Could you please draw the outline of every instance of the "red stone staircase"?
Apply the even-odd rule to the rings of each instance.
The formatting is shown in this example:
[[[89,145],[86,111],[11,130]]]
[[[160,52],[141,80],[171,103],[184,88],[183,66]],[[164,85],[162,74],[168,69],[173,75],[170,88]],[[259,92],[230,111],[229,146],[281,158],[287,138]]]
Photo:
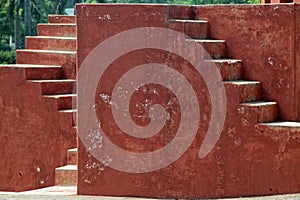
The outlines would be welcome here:
[[[38,36],[30,36],[26,38],[26,50],[17,50],[17,64],[10,67],[24,68],[26,71],[26,77],[28,82],[40,85],[42,92],[43,98],[53,99],[57,102],[60,119],[60,124],[66,134],[71,135],[70,139],[73,145],[67,152],[66,165],[56,168],[55,175],[55,185],[76,185],[77,175],[77,168],[76,127],[74,115],[76,111],[75,105],[76,93],[74,89],[76,74],[76,24],[74,16],[58,16],[50,15],[48,18],[48,24],[38,24]],[[292,129],[300,130],[300,123],[296,122],[275,122],[281,118],[278,115],[278,106],[276,102],[266,101],[263,98],[261,82],[243,80],[243,69],[241,60],[231,59],[227,58],[227,49],[225,40],[217,40],[209,39],[208,31],[209,27],[208,22],[204,20],[189,20],[173,19],[168,21],[171,28],[185,33],[205,48],[212,58],[210,61],[216,65],[220,71],[228,94],[234,93],[238,94],[238,99],[229,99],[228,102],[234,104],[235,112],[240,113],[251,113],[252,118],[251,121],[243,121],[246,123],[252,123],[264,129],[274,129],[283,128],[288,131]]]
[[[43,97],[57,100],[58,111],[61,116],[61,122],[67,130],[64,130],[73,132],[73,140],[76,140],[77,136],[75,123],[76,103],[76,93],[75,89],[76,77],[76,27],[75,16],[55,16],[49,15],[47,24],[38,24],[38,36],[30,36],[26,37],[26,50],[17,50],[17,64],[26,64],[34,69],[38,67],[33,65],[41,65],[40,69],[46,69],[44,73],[46,77],[42,76],[35,76],[35,73],[31,73],[28,77],[28,81],[41,85]],[[58,167],[55,171],[55,185],[76,185],[77,173],[77,148],[67,150],[66,166]]]
[[[238,101],[240,105],[239,109],[247,111],[254,111],[257,115],[255,120],[257,123],[277,121],[278,117],[278,106],[276,102],[264,101],[262,97],[262,92],[261,83],[257,81],[251,81],[243,80],[242,64],[241,60],[232,59],[228,59],[227,56],[226,42],[223,40],[215,40],[209,39],[208,32],[209,26],[208,21],[202,20],[189,20],[173,19],[169,21],[170,23],[170,27],[174,29],[179,31],[183,31],[196,42],[202,45],[212,58],[212,62],[217,66],[222,75],[226,90],[227,93],[230,93],[231,91],[235,91],[239,93],[239,97]]]
[[[243,80],[242,64],[241,60],[227,58],[226,42],[223,40],[217,40],[209,39],[208,32],[209,26],[207,21],[203,20],[187,20],[173,19],[169,21],[171,29],[183,32],[195,41],[203,46],[212,58],[211,62],[215,64],[221,72],[227,93],[235,92],[239,94],[239,99],[234,100],[238,103],[238,112],[252,112],[256,115],[252,122],[269,128],[281,126],[292,128],[300,128],[300,123],[280,122],[273,122],[279,119],[278,112],[278,106],[276,102],[266,101],[262,98],[262,92],[261,83],[257,81],[251,81]],[[26,61],[31,56],[39,58],[36,64],[56,64],[57,60],[60,60],[63,68],[66,63],[75,62],[74,60],[76,47],[75,22],[72,17],[60,16],[49,16],[49,24],[39,24],[38,29],[39,36],[26,38],[27,43],[26,48],[31,50],[24,50],[18,51],[18,62],[21,62],[22,54],[26,54]],[[69,64],[67,64],[67,80],[54,80],[49,81],[41,80],[36,80],[36,82],[40,82],[45,85],[44,97],[55,98],[59,101],[59,108],[61,113],[73,113],[77,111],[72,109],[72,100],[76,95],[70,93],[70,90],[74,84],[75,72],[69,69]],[[67,165],[57,168],[56,173],[55,181],[57,185],[76,185],[77,173],[77,148],[68,150],[67,161]],[[62,83],[64,90],[59,89]],[[51,86],[55,84],[59,85],[57,87]],[[63,31],[55,31],[58,29]],[[59,32],[63,33],[61,36]],[[64,94],[69,92],[70,94]]]
[[[27,39],[27,43],[26,47],[29,48],[45,49],[48,51],[61,51],[60,53],[64,56],[62,60],[66,60],[62,67],[70,80],[74,85],[76,77],[76,68],[74,64],[76,61],[72,59],[70,60],[70,55],[76,55],[76,25],[75,16],[48,16],[48,24],[38,24],[38,36],[34,38],[29,36]],[[60,167],[56,168],[55,173],[55,185],[76,185],[77,177],[77,148],[67,150],[67,165]],[[72,91],[74,92],[70,94],[65,94],[63,93],[51,95],[47,95],[47,97],[59,99],[58,100],[60,103],[59,112],[71,115],[73,116],[73,121],[72,125],[76,130],[75,121],[75,117],[76,111],[75,107],[76,101],[76,91]]]

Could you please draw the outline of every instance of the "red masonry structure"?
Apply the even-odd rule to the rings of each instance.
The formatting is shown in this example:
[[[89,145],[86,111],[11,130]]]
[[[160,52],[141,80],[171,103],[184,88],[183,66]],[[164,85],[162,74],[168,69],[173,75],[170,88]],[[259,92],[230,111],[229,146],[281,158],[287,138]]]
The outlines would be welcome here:
[[[38,36],[26,37],[26,50],[17,50],[17,64],[0,66],[0,181],[0,190],[11,191],[21,191],[55,185],[77,185],[79,195],[133,196],[163,198],[210,198],[267,195],[300,192],[300,83],[299,52],[300,8],[298,4],[182,6],[169,5],[115,4],[77,4],[75,16],[48,16],[48,24],[38,25]],[[152,123],[154,118],[163,123],[157,133],[146,137],[125,130],[131,121],[143,128]],[[196,43],[206,50],[206,54],[187,48],[177,52],[178,41]],[[185,40],[170,39],[162,32],[152,30],[172,30],[185,35]],[[172,158],[182,146],[177,145],[166,153],[162,150],[175,144],[174,140],[189,144],[176,159]],[[148,73],[156,72],[156,68],[167,70],[170,76],[154,73],[161,82],[152,83]],[[159,104],[166,114],[164,118],[155,118],[151,109]],[[149,65],[154,62],[152,71],[139,71],[138,75],[129,75],[137,68]],[[134,89],[132,93],[122,89],[126,79]],[[105,152],[111,143],[123,150],[119,157],[114,148]],[[136,30],[145,30],[143,40],[133,34]],[[180,100],[182,94],[193,100],[191,105]],[[152,152],[164,152],[160,157],[147,159]],[[192,61],[201,59],[201,74]],[[122,115],[115,115],[114,110],[124,105],[129,105],[120,111]],[[210,127],[216,127],[220,121],[223,126],[212,130],[211,139],[208,134]],[[208,150],[206,155],[198,154],[208,143]],[[95,128],[86,126],[91,120],[99,126]],[[127,162],[139,155],[144,155],[134,163]],[[85,110],[95,114],[96,120],[85,114]],[[167,43],[168,49],[154,48]],[[97,84],[89,97],[92,82]],[[178,77],[184,77],[187,82],[180,82]],[[148,166],[162,166],[151,170]],[[76,81],[76,76],[87,82]],[[188,83],[189,87],[184,88],[182,83]],[[106,64],[108,68],[98,70]],[[112,94],[116,90],[119,98]],[[179,96],[172,89],[180,91]],[[79,121],[76,125],[76,112]],[[115,98],[123,100],[116,103]],[[171,75],[175,70],[178,75]],[[144,80],[144,85],[137,80]],[[163,85],[165,79],[169,84]],[[186,108],[188,113],[182,113]],[[184,121],[186,115],[189,121]],[[120,124],[115,123],[120,118]],[[181,129],[183,135],[178,135]]]
[[[134,196],[164,198],[209,198],[249,196],[300,192],[299,177],[300,160],[298,156],[300,152],[299,145],[299,123],[275,123],[279,121],[298,121],[300,116],[299,107],[299,55],[298,31],[300,26],[298,18],[299,8],[298,4],[282,5],[239,5],[185,6],[147,5],[105,5],[80,5],[76,6],[77,20],[78,65],[80,74],[82,65],[90,67],[93,73],[87,73],[87,80],[94,79],[97,69],[94,65],[102,66],[100,60],[82,62],[90,55],[100,50],[99,46],[118,34],[141,27],[161,27],[179,31],[186,34],[204,47],[210,55],[214,64],[220,70],[225,86],[227,103],[226,118],[222,133],[216,145],[206,157],[199,159],[198,154],[206,134],[211,117],[211,100],[204,82],[183,58],[155,49],[139,49],[125,53],[114,60],[105,71],[102,77],[97,77],[99,81],[95,95],[97,116],[100,122],[101,130],[106,136],[99,148],[106,148],[109,140],[124,150],[137,153],[159,150],[174,139],[180,123],[176,114],[178,108],[175,101],[169,109],[174,110],[173,119],[166,122],[164,128],[152,138],[143,139],[130,136],[116,124],[116,120],[111,110],[113,109],[112,90],[123,75],[136,66],[149,63],[163,63],[170,66],[184,75],[196,91],[200,113],[200,121],[197,133],[192,143],[179,159],[166,167],[153,171],[142,173],[125,172],[112,166],[122,161],[112,156],[112,152],[88,153],[86,149],[95,150],[90,146],[84,146],[82,142],[92,133],[80,133],[78,162],[78,194],[121,196]],[[144,102],[153,95],[153,86],[140,87],[130,100],[131,117],[137,124],[146,125],[142,118],[135,118],[140,108],[134,106]],[[107,50],[108,57],[121,50],[124,44],[130,45],[137,43],[138,38],[129,36],[113,44]],[[159,92],[163,97],[152,99],[149,103],[158,101],[163,105],[164,99],[173,99],[171,92]],[[161,43],[169,38],[157,35],[157,40]],[[144,96],[139,94],[144,88],[146,92]],[[87,118],[79,113],[79,120]],[[145,47],[151,34],[144,41]],[[126,162],[129,157],[124,156],[122,160]],[[132,83],[138,77],[132,77]],[[98,135],[93,131],[94,139]],[[163,162],[164,156],[157,162]],[[148,75],[138,74],[142,77]],[[170,47],[174,44],[171,40]],[[137,163],[131,163],[133,167]]]

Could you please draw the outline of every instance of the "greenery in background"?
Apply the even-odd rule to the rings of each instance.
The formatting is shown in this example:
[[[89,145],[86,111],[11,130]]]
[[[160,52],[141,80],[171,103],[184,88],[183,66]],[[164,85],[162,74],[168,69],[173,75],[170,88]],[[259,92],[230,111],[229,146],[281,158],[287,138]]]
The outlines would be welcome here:
[[[15,63],[15,51],[0,51],[0,63],[3,64],[11,64]]]
[[[48,14],[65,14],[64,12],[66,8],[73,8],[76,3],[153,3],[176,4],[196,5],[203,4],[236,4],[259,3],[259,0],[0,0],[0,63],[15,63],[15,49],[24,48],[25,44],[25,37],[28,35],[37,35],[37,23],[46,23]]]

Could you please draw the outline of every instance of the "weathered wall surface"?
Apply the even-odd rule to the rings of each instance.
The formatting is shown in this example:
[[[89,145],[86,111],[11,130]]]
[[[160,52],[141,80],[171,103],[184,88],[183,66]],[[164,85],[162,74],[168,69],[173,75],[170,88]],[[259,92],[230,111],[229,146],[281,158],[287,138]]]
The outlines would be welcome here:
[[[295,5],[274,5],[270,6],[266,5],[262,6],[247,6],[239,8],[233,6],[202,9],[195,10],[197,18],[207,18],[211,26],[211,36],[225,39],[228,45],[228,52],[230,57],[237,57],[243,60],[244,68],[244,75],[247,80],[258,80],[262,82],[263,93],[265,98],[269,100],[274,100],[279,103],[280,111],[280,116],[282,120],[299,120],[300,115],[299,96],[299,59],[296,58],[299,54],[298,48],[299,44],[297,31],[300,25],[297,19],[299,6]],[[218,14],[214,16],[213,12]]]
[[[26,74],[25,68],[10,67],[0,66],[0,114],[1,118],[0,123],[0,150],[1,154],[0,165],[0,191],[21,191],[39,188],[54,185],[54,169],[66,163],[66,150],[74,146],[76,141],[71,139],[71,135],[64,134],[60,125],[60,118],[57,109],[57,104],[55,100],[47,99],[42,97],[41,88],[39,84],[34,83],[30,83],[25,80]]]
[[[163,130],[151,140],[144,139],[140,140],[125,134],[118,128],[113,120],[109,105],[101,105],[101,100],[97,99],[105,91],[110,91],[118,79],[131,68],[140,64],[153,62],[173,64],[175,69],[181,71],[193,85],[197,96],[201,100],[198,105],[201,109],[201,122],[195,139],[185,153],[174,163],[162,169],[153,172],[143,173],[129,173],[118,171],[109,167],[114,158],[109,157],[109,153],[102,155],[101,162],[88,153],[83,143],[79,141],[78,180],[78,193],[98,195],[189,198],[207,198],[261,195],[299,192],[299,173],[297,169],[300,164],[300,159],[295,155],[299,154],[299,130],[292,132],[280,129],[274,130],[269,130],[264,127],[258,126],[258,113],[253,109],[247,109],[240,105],[241,94],[238,87],[225,84],[227,100],[226,120],[220,139],[210,154],[203,159],[199,159],[198,154],[207,130],[210,117],[210,101],[203,80],[197,76],[188,63],[177,57],[170,61],[165,53],[148,49],[146,52],[136,51],[121,56],[112,63],[100,81],[95,95],[100,106],[102,110],[96,110],[103,130],[108,130],[110,140],[127,151],[141,152],[157,150],[172,140],[178,127],[177,122],[168,122]],[[102,41],[120,32],[135,28],[148,26],[175,28],[169,23],[168,18],[193,19],[208,19],[210,27],[210,38],[226,40],[229,57],[243,60],[244,78],[250,80],[258,80],[262,82],[262,89],[263,99],[274,100],[279,103],[281,119],[295,120],[299,118],[297,108],[298,103],[296,90],[298,89],[296,59],[298,44],[295,39],[297,24],[295,20],[295,15],[298,5],[269,6],[255,5],[205,6],[192,7],[157,5],[109,5],[80,5],[76,7],[78,31],[78,64],[79,68],[86,56]],[[143,100],[138,94],[132,105]],[[99,137],[98,133],[93,130],[90,134]],[[134,119],[143,126],[144,121]],[[164,103],[164,96],[157,100]],[[169,108],[176,110],[176,104]],[[154,91],[151,86],[146,91]],[[161,92],[165,94],[170,97],[169,92]]]
[[[300,119],[299,76],[299,49],[299,41],[297,32],[300,26],[298,17],[299,13],[299,7],[297,4],[291,5],[286,4],[276,5],[245,5],[241,6],[231,5],[223,6],[221,5],[192,7],[184,12],[177,14],[177,10],[181,10],[181,6],[173,8],[174,12],[171,11],[171,17],[193,16],[197,19],[208,19],[210,26],[210,37],[218,39],[222,39],[226,40],[227,48],[229,57],[243,60],[244,77],[248,80],[257,80],[262,82],[263,94],[265,99],[278,102],[280,109],[280,119],[285,120],[296,121]]]
[[[264,99],[278,102],[280,109],[280,119],[295,121],[300,120],[300,95],[299,70],[297,66],[299,61],[299,37],[296,31],[299,30],[299,6],[295,4],[286,5],[248,5],[238,6],[234,5],[222,6],[193,6],[195,7],[183,6],[161,7],[156,11],[156,15],[151,16],[150,8],[136,8],[138,13],[132,19],[121,22],[121,20],[116,20],[116,25],[113,29],[111,24],[101,23],[101,31],[108,29],[104,34],[95,35],[87,41],[80,43],[79,52],[83,52],[79,55],[79,65],[91,49],[97,44],[112,35],[129,29],[151,25],[165,27],[168,18],[193,19],[208,19],[210,27],[210,38],[226,40],[228,57],[243,60],[244,77],[248,80],[256,80],[262,82]],[[97,8],[89,7],[91,13],[89,19],[96,18],[96,16],[105,16],[110,10],[97,14],[92,10]],[[149,12],[147,19],[141,20],[135,17],[143,12]],[[79,35],[89,28],[96,28],[95,26],[89,25],[84,25],[88,27],[78,31]],[[111,22],[119,17],[111,14],[112,20],[108,20]],[[108,19],[98,19],[97,24]],[[125,7],[117,9],[127,9],[126,5]],[[95,16],[92,18],[93,12]],[[110,9],[116,9],[115,7]]]

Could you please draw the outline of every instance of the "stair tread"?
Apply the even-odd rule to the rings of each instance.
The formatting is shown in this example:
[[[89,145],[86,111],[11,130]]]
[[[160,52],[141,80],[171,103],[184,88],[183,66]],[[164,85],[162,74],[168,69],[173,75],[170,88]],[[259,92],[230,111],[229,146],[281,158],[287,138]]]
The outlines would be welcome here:
[[[258,81],[251,81],[239,80],[236,80],[232,81],[224,81],[224,83],[229,83],[237,85],[247,85],[254,84],[252,85],[259,84],[261,83]]]
[[[76,20],[75,15],[61,15],[52,14],[48,15],[48,23],[72,23],[76,24]]]
[[[36,38],[47,39],[51,39],[66,40],[75,40],[78,38],[74,37],[70,37],[56,36],[26,36],[26,38]]]
[[[61,66],[55,65],[46,65],[30,64],[1,64],[0,67],[10,67],[25,68],[61,68]]]
[[[77,152],[78,150],[78,148],[72,148],[74,149],[69,149],[68,152]]]
[[[209,42],[214,43],[212,42],[219,43],[223,43],[227,42],[224,40],[219,40],[215,39],[217,40],[211,39],[189,39],[191,38],[185,40],[190,41],[192,41],[204,43],[205,42]]]
[[[76,80],[74,79],[51,79],[49,80],[27,80],[30,82],[42,82],[40,83],[49,82],[76,82]]]
[[[199,23],[208,23],[208,21],[204,20],[193,20],[179,19],[170,19],[167,21],[174,22],[184,22]]]
[[[54,95],[42,95],[45,97],[55,98],[66,97],[75,97],[78,95],[76,94],[58,94]]]
[[[278,103],[274,102],[269,102],[261,101],[257,101],[255,102],[249,102],[241,103],[241,105],[252,106],[262,106],[275,105]]]
[[[229,63],[242,62],[242,60],[234,59],[206,59],[206,61],[210,61],[218,63]]]
[[[32,52],[47,53],[51,53],[66,54],[76,54],[76,51],[63,51],[59,50],[61,51],[55,50],[44,50],[28,49],[21,49],[23,50],[18,50],[16,51],[28,52]]]
[[[77,109],[66,109],[64,110],[59,110],[59,112],[67,113],[76,112],[77,112]]]
[[[281,127],[287,127],[285,128],[291,127],[296,128],[300,128],[300,122],[288,121],[279,121],[277,122],[273,122],[261,123],[259,124],[268,126]]]
[[[77,171],[77,165],[67,165],[60,167],[56,168],[56,171],[66,170],[69,171]]]
[[[37,25],[46,25],[55,26],[59,25],[60,26],[76,26],[76,23],[40,23]]]

